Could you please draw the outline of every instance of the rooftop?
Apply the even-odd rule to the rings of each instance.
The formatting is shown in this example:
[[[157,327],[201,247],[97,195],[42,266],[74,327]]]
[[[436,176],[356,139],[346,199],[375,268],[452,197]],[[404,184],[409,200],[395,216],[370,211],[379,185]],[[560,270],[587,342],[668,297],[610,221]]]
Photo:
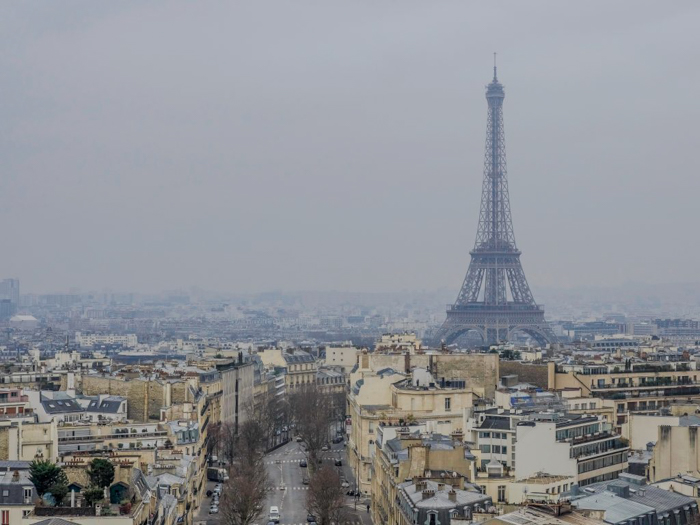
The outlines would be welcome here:
[[[450,500],[449,494],[452,489],[449,485],[443,485],[440,491],[438,483],[430,480],[424,480],[417,485],[412,481],[405,482],[398,485],[415,507],[429,509],[437,509],[441,508],[450,509],[457,505],[481,503],[491,503],[490,497],[480,493],[467,491],[460,489],[454,489],[456,500],[454,501]],[[424,498],[422,484],[425,484],[428,491],[435,492],[432,496]]]

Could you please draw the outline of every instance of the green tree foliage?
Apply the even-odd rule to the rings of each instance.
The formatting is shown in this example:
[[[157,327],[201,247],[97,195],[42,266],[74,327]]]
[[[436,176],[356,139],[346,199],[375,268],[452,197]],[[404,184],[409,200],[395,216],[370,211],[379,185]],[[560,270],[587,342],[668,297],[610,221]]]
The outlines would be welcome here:
[[[114,467],[108,459],[95,458],[91,463],[87,473],[90,479],[92,485],[102,488],[110,486],[114,479]]]
[[[57,481],[48,488],[47,492],[51,494],[55,501],[57,506],[62,506],[63,502],[69,491],[67,484],[61,481]]]
[[[97,503],[104,499],[104,489],[99,487],[91,486],[83,491],[83,495],[85,499],[89,506],[93,506]]]
[[[50,487],[54,486],[65,485],[67,490],[68,481],[65,473],[59,466],[48,460],[34,460],[30,465],[30,479],[34,485],[40,497],[50,491]]]

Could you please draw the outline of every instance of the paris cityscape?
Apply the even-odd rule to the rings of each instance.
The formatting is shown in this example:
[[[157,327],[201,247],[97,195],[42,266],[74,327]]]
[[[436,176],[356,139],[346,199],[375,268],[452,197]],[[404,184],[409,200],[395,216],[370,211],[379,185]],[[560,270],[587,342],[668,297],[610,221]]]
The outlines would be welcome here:
[[[88,2],[75,0],[59,4],[29,2],[0,4],[0,92],[0,219],[4,252],[0,262],[0,525],[700,525],[700,287],[696,214],[700,164],[693,152],[700,109],[693,88],[700,84],[699,6],[692,2],[460,2],[456,0],[387,2]]]

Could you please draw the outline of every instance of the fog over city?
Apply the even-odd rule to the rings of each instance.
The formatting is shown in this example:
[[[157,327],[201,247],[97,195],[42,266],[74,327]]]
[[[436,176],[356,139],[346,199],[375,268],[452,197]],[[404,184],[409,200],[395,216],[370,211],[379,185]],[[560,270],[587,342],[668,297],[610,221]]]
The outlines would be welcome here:
[[[5,2],[0,5],[0,219],[3,225],[0,276],[19,276],[27,293],[71,288],[153,291],[193,286],[235,292],[333,290],[353,292],[458,289],[467,268],[477,226],[483,168],[486,115],[485,85],[492,80],[493,52],[498,52],[498,77],[505,87],[504,113],[514,231],[532,291],[574,287],[698,282],[697,194],[700,189],[698,150],[700,4],[694,1],[403,2],[335,2]]]

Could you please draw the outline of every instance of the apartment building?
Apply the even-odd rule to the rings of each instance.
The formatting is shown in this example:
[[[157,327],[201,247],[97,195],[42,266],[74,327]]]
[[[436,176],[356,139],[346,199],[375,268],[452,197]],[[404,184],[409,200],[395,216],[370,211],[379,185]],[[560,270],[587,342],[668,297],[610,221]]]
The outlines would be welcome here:
[[[35,459],[44,459],[54,461],[58,461],[57,430],[57,425],[56,421],[41,423],[23,420],[22,418],[0,420],[0,460],[25,461],[31,461]]]
[[[9,465],[0,471],[0,525],[12,525],[21,523],[22,518],[30,514],[34,507],[34,502],[38,497],[34,486],[30,480],[28,470],[24,469],[12,468]]]
[[[627,469],[629,448],[627,442],[611,430],[605,422],[595,416],[551,412],[532,414],[528,420],[518,422],[516,429],[516,476],[521,477],[529,477],[541,472],[556,475],[571,476],[579,486],[615,479],[619,474]]]
[[[356,378],[348,397],[348,402],[351,419],[351,430],[348,442],[348,453],[350,465],[353,469],[358,480],[358,487],[365,493],[371,493],[371,467],[375,449],[376,430],[381,426],[392,425],[410,425],[416,423],[425,423],[431,431],[448,435],[462,428],[464,410],[472,406],[475,397],[473,392],[466,387],[465,381],[453,380],[437,382],[427,370],[420,368],[414,368],[408,377],[390,368],[375,372],[361,369],[352,374]]]
[[[467,447],[456,436],[446,436],[427,432],[426,425],[416,425],[409,427],[381,426],[377,429],[376,452],[373,459],[372,474],[371,507],[373,522],[388,525],[397,525],[404,522],[398,503],[402,484],[408,479],[433,481],[439,484],[449,484],[451,488],[463,489],[474,476],[474,464],[475,458]]]
[[[237,429],[249,416],[248,412],[253,405],[254,387],[254,370],[252,362],[244,362],[242,353],[239,353],[238,359],[224,364],[215,365],[221,376],[222,395],[221,400],[221,422],[225,424],[232,424]]]
[[[429,480],[418,480],[401,483],[397,503],[399,510],[398,515],[398,525],[413,525],[418,524],[435,525],[450,524],[453,519],[470,518],[476,513],[491,508],[493,505],[490,497],[478,492],[464,490],[446,483],[436,482]]]
[[[357,363],[357,357],[360,350],[357,347],[349,345],[337,346],[330,345],[325,347],[325,365],[333,367],[341,367],[345,374],[349,374],[352,369]]]
[[[84,334],[80,332],[75,332],[75,341],[77,345],[84,348],[99,345],[106,345],[119,344],[129,348],[137,347],[138,343],[137,336],[134,334],[119,335],[113,334]]]
[[[287,391],[291,393],[297,388],[316,383],[317,377],[317,361],[312,355],[305,351],[297,350],[292,353],[286,351],[283,355],[286,369],[286,383]]]
[[[582,396],[602,399],[606,403],[614,406],[615,420],[613,424],[619,432],[622,426],[628,422],[629,414],[633,412],[654,412],[677,401],[687,401],[700,402],[700,384],[696,361],[664,361],[661,354],[653,360],[635,360],[628,358],[618,364],[590,364],[558,365],[552,362],[548,363],[548,384],[550,390],[559,390],[568,388],[581,389]]]
[[[29,403],[29,397],[22,393],[21,389],[15,388],[8,389],[4,388],[0,388],[0,419],[5,419],[19,416],[19,417],[32,415],[33,411]]]

